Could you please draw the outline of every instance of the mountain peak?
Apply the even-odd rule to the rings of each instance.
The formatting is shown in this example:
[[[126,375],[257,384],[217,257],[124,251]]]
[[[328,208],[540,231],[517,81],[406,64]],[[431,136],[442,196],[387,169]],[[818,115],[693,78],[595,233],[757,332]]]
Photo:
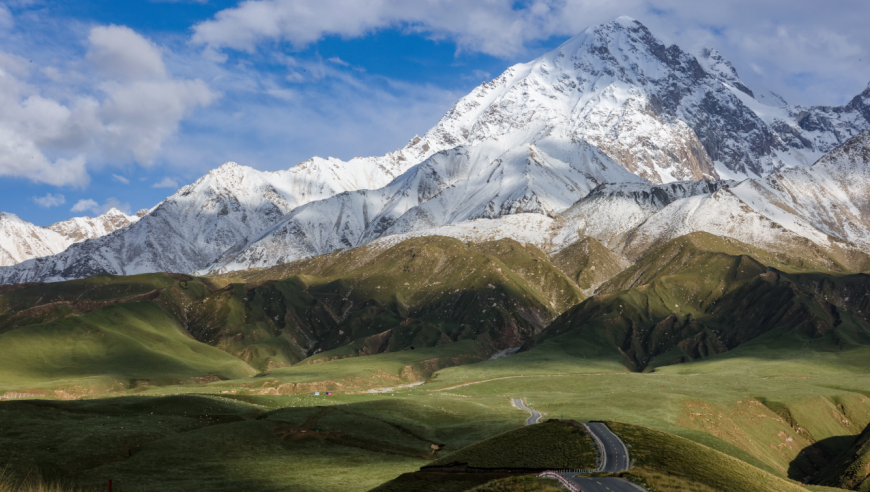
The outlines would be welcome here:
[[[642,23],[631,17],[623,15],[616,18],[613,23],[626,27],[630,28]]]
[[[22,219],[17,215],[13,213],[5,212],[0,212],[0,220],[6,220],[25,223],[25,221]]]
[[[706,71],[715,78],[734,87],[752,97],[755,98],[754,93],[746,85],[742,83],[736,70],[729,60],[728,60],[716,50],[710,47],[704,47],[698,52],[697,60]]]
[[[121,216],[125,216],[126,218],[126,214],[120,210],[114,207],[112,207],[103,214],[100,216],[102,217]]]

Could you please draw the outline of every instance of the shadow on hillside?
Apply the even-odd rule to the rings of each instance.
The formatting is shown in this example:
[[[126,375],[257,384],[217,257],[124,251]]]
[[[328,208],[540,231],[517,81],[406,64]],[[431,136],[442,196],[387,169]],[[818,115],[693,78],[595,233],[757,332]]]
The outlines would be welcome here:
[[[788,478],[806,483],[814,477],[824,468],[833,462],[837,456],[846,451],[851,447],[859,436],[850,436],[836,436],[821,440],[801,450],[793,461],[791,461],[788,471]]]

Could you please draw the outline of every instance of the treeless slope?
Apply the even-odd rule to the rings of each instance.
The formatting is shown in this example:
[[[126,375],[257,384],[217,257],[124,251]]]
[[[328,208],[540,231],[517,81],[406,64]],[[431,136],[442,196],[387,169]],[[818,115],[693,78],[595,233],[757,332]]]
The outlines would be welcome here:
[[[582,291],[589,296],[600,285],[609,280],[629,266],[629,262],[620,256],[612,252],[595,239],[590,237],[585,237],[573,243],[550,257],[551,261],[570,278],[575,281]]]

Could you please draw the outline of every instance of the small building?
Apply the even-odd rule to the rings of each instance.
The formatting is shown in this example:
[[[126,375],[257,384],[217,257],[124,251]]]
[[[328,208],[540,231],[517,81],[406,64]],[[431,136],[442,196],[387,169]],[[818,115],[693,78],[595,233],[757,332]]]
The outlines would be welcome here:
[[[320,396],[320,392],[314,392],[313,395],[316,396]]]

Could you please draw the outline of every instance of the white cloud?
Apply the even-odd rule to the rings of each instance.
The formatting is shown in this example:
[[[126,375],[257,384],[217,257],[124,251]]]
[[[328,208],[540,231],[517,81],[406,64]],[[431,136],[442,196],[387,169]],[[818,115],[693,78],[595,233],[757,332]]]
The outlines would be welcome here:
[[[338,57],[332,57],[327,59],[327,61],[346,67],[350,65],[349,63],[342,60]]]
[[[110,197],[101,205],[96,201],[92,199],[80,199],[69,211],[76,213],[90,212],[97,216],[105,213],[112,209],[116,209],[126,214],[130,214],[131,209],[130,204],[125,202],[123,203],[114,197]]]
[[[287,41],[300,48],[329,36],[360,37],[382,29],[397,29],[455,42],[458,50],[484,53],[504,58],[531,57],[527,50],[536,43],[557,36],[574,36],[587,27],[610,21],[621,14],[637,18],[667,42],[675,42],[690,52],[702,45],[711,45],[734,62],[742,76],[780,92],[788,99],[813,104],[845,102],[870,80],[870,64],[858,61],[870,59],[870,30],[866,29],[866,19],[870,17],[870,3],[865,0],[841,0],[834,9],[824,2],[784,0],[737,0],[715,3],[684,0],[617,0],[606,2],[599,0],[493,0],[470,2],[463,0],[433,0],[414,2],[403,0],[246,0],[233,7],[220,11],[211,19],[195,25],[192,41],[213,54],[225,48],[252,52],[260,45],[278,40]],[[763,75],[750,67],[764,67]]]
[[[355,38],[383,28],[400,27],[413,31],[426,33],[436,38],[451,38],[461,47],[499,56],[518,52],[528,39],[541,39],[542,31],[552,10],[552,0],[533,0],[523,3],[524,8],[513,9],[517,2],[510,0],[490,0],[483,2],[470,2],[463,0],[432,0],[425,2],[411,2],[404,0],[247,0],[234,7],[218,12],[213,20],[206,21],[194,26],[193,42],[213,49],[228,48],[250,51],[259,43],[269,39],[284,39],[297,46],[304,46],[331,34]]]
[[[95,200],[91,199],[80,199],[69,211],[76,213],[80,213],[84,212],[91,211],[95,214],[100,215],[100,206]]]
[[[5,29],[9,29],[14,25],[14,21],[12,15],[7,6],[0,4],[0,28]]]
[[[168,177],[164,177],[162,180],[152,185],[152,188],[178,188],[178,182]]]
[[[179,123],[197,107],[206,106],[220,96],[201,80],[172,78],[164,64],[161,51],[156,45],[128,28],[119,26],[100,26],[90,30],[86,59],[93,68],[81,83],[82,75],[68,76],[55,66],[41,67],[19,56],[0,52],[0,155],[0,176],[14,176],[54,185],[85,186],[89,181],[88,166],[133,162],[150,165],[160,152],[165,141],[177,132]],[[31,83],[31,71],[37,71],[55,83],[49,90]],[[72,66],[84,66],[81,60],[72,60]]]
[[[121,79],[134,81],[146,79],[152,79],[163,80],[167,78],[167,72],[159,49],[152,43],[128,27],[112,25],[110,26],[99,26],[92,29],[88,37],[90,48],[86,56],[100,70]]]
[[[129,179],[123,176],[115,174],[112,174],[113,179],[125,185],[130,183]]]
[[[42,197],[32,197],[31,199],[38,205],[45,208],[49,208],[67,203],[63,194],[56,194],[48,193]]]

